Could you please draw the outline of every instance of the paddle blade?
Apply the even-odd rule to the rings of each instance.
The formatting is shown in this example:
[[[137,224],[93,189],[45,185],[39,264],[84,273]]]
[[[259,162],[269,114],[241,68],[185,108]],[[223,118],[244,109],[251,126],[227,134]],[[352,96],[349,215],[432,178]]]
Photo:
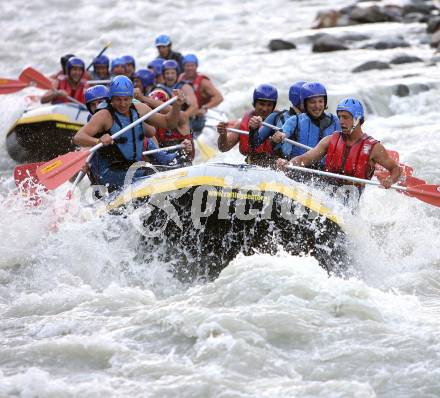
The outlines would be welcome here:
[[[22,71],[19,77],[19,80],[26,83],[34,85],[39,88],[46,90],[51,90],[53,87],[51,80],[46,77],[42,74],[33,68],[29,67]]]
[[[29,85],[28,84],[18,80],[0,78],[0,94],[7,94],[16,92],[21,90],[27,87]]]
[[[62,155],[50,161],[45,163],[37,169],[37,177],[41,183],[49,189],[54,189],[61,185],[68,180],[79,171],[80,171],[90,153],[90,150],[81,150],[83,151],[72,152]]]
[[[425,184],[423,185],[418,185],[411,187],[407,187],[406,195],[414,197],[424,202],[440,208],[440,185],[431,185]]]
[[[37,168],[44,164],[41,162],[36,162],[38,163],[33,163],[16,166],[14,169],[14,178],[16,185],[21,193],[27,199],[28,203],[38,207],[42,200],[39,194],[42,192],[47,192],[47,188],[43,187],[37,177],[36,172]]]
[[[37,163],[32,163],[20,165],[15,167],[14,170],[14,177],[15,183],[18,187],[24,180],[28,179],[32,179],[32,180],[35,184],[39,183],[36,172],[38,167],[42,166],[45,163],[41,162],[35,162]]]

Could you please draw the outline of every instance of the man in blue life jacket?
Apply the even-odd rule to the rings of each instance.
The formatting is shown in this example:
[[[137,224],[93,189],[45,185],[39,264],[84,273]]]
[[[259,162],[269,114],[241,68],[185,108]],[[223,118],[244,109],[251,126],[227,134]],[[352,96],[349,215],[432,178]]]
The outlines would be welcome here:
[[[133,104],[133,84],[128,77],[120,75],[115,77],[110,84],[109,92],[110,100],[105,108],[100,110],[93,115],[89,122],[78,131],[74,138],[74,143],[83,147],[92,147],[102,142],[103,147],[97,150],[90,163],[90,170],[94,180],[98,184],[107,186],[110,192],[123,187],[127,171],[132,164],[142,160],[143,156],[145,134],[142,123],[137,125],[113,141],[111,135],[117,132],[152,110],[147,105],[140,103]],[[165,128],[176,128],[179,118],[180,108],[185,98],[181,91],[177,90],[172,93],[179,98],[172,106],[170,111],[165,115],[158,113],[151,116],[146,122],[154,127]],[[162,164],[171,164],[178,155],[160,152],[153,155],[155,163]],[[134,175],[134,179],[143,177],[148,173],[142,169],[138,169]],[[157,146],[152,139],[147,139],[148,149],[156,149]]]
[[[286,110],[272,112],[264,121],[269,124],[279,127],[281,129],[287,119],[293,116],[298,115],[302,112],[300,97],[300,88],[307,82],[303,81],[297,81],[289,89],[289,99],[291,103],[290,109]],[[261,125],[263,120],[260,116],[253,116],[249,122],[249,127],[251,132],[250,137],[251,146],[257,147],[278,131],[269,127]],[[274,156],[281,156],[281,144],[279,143],[273,145],[273,152]],[[258,132],[254,131],[258,129]]]
[[[110,73],[109,69],[110,65],[110,61],[108,57],[107,56],[103,54],[93,59],[93,70],[91,74],[91,79],[89,80],[110,80]]]
[[[318,82],[308,82],[301,87],[300,94],[301,105],[305,112],[291,117],[284,123],[282,132],[275,133],[272,137],[273,143],[282,143],[281,147],[282,157],[289,159],[304,154],[307,150],[282,141],[287,138],[311,147],[315,147],[322,138],[330,135],[334,132],[340,130],[340,123],[338,117],[333,114],[325,112],[327,105],[327,92],[325,86]],[[321,167],[325,164],[323,159],[317,167]]]
[[[160,34],[162,35],[157,36],[155,40],[155,45],[158,51],[158,57],[156,58],[161,58],[165,60],[175,60],[178,64],[181,72],[183,70],[182,59],[183,58],[181,53],[173,51],[171,48],[172,46],[171,40],[169,36],[164,34]]]

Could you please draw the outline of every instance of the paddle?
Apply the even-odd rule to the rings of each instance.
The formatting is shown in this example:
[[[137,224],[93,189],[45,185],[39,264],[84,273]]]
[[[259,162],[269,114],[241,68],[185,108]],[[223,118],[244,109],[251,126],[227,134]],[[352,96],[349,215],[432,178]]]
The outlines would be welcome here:
[[[287,142],[291,144],[307,150],[313,149],[312,148],[308,146],[297,142],[286,138],[283,141]],[[247,131],[227,127],[226,130],[236,133],[244,135],[249,135],[249,132]]]
[[[84,109],[87,109],[85,105],[79,101],[72,97],[64,94],[57,90],[53,88],[51,80],[33,68],[29,67],[22,71],[18,79],[23,82],[28,83],[28,85],[34,85],[38,88],[48,90],[52,90],[58,94],[79,105]]]
[[[434,185],[423,184],[421,185],[416,185],[412,187],[405,187],[397,185],[392,185],[390,188],[406,194],[407,195],[418,199],[433,206],[440,207],[440,186]],[[296,170],[339,179],[362,184],[367,185],[381,186],[381,183],[376,181],[367,180],[359,178],[332,173],[298,166],[288,165],[286,169],[292,170]]]
[[[37,172],[37,176],[41,183],[45,185],[49,189],[55,189],[66,181],[81,169],[87,157],[101,148],[104,144],[100,143],[87,150],[83,150],[75,152],[71,152],[57,157],[38,168]],[[138,124],[142,122],[163,109],[177,101],[177,97],[172,98],[125,127],[111,136],[115,139]]]
[[[111,80],[89,80],[86,82],[90,85],[104,84],[108,84],[111,83]]]
[[[8,94],[16,92],[28,87],[28,84],[22,82],[18,80],[8,79],[4,78],[0,78],[0,94]]]
[[[182,143],[177,145],[167,147],[159,148],[151,150],[145,151],[141,154],[146,155],[148,155],[157,153],[163,151],[168,151],[178,149],[184,148],[183,147]]]
[[[108,43],[108,44],[104,46],[100,53],[96,56],[96,58],[100,57],[111,45],[111,42]],[[89,71],[92,66],[93,66],[93,61],[87,66],[86,71]]]

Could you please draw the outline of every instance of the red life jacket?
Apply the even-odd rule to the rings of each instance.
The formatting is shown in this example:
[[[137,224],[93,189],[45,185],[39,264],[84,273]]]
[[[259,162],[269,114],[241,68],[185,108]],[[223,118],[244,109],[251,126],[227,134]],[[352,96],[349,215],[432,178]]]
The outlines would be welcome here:
[[[161,148],[162,147],[166,147],[178,144],[182,142],[186,139],[191,140],[193,149],[192,151],[191,158],[194,159],[195,153],[193,138],[192,134],[182,135],[184,134],[179,133],[177,129],[175,130],[171,130],[163,128],[156,128],[156,138]]]
[[[240,153],[246,156],[250,153],[249,139],[248,135],[240,134],[239,139],[240,139],[239,143],[239,147]],[[265,153],[272,156],[272,145],[268,137],[260,146],[258,146],[252,153]],[[255,115],[253,111],[249,111],[244,114],[239,127],[240,131],[241,130],[249,131],[249,122],[251,117]]]
[[[59,82],[58,87],[59,90],[65,90],[69,96],[81,102],[81,103],[85,103],[85,99],[84,94],[85,91],[88,87],[86,80],[81,79],[79,86],[75,89],[72,88],[68,81],[67,77],[60,77],[57,82]],[[59,103],[70,102],[69,100],[61,96],[57,96],[53,102],[54,103]]]
[[[375,145],[380,142],[365,134],[353,145],[347,148],[346,141],[343,137],[343,134],[339,132],[334,132],[331,137],[326,159],[325,170],[329,172],[341,174],[364,179],[371,179],[374,173],[374,167],[371,167],[370,162],[370,155]]]
[[[209,80],[209,79],[206,75],[198,74],[197,73],[196,77],[192,82],[195,94],[198,104],[199,108],[204,105],[208,103],[210,99],[202,95],[201,88],[201,82],[205,79]]]

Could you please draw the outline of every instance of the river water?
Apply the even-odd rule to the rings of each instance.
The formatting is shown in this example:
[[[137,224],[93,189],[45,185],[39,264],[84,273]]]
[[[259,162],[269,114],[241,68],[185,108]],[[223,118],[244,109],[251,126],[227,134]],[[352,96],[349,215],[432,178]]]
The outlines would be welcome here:
[[[353,279],[329,278],[312,257],[294,257],[285,253],[236,258],[213,283],[181,285],[160,262],[140,263],[136,255],[136,238],[121,220],[69,217],[54,230],[48,230],[64,197],[64,188],[48,198],[49,206],[29,210],[11,192],[13,162],[9,159],[3,142],[8,128],[25,108],[24,96],[39,91],[30,89],[0,98],[0,196],[0,397],[410,397],[438,397],[440,393],[440,276],[440,211],[413,198],[371,187],[362,195],[359,214],[347,216],[346,227],[353,244]],[[316,13],[329,6],[324,0],[302,1],[163,0],[33,1],[2,2],[0,71],[3,77],[15,78],[26,64],[48,74],[57,70],[59,56],[70,51],[89,61],[109,40],[113,43],[108,53],[111,57],[132,53],[142,67],[155,56],[154,37],[165,32],[171,35],[176,51],[198,53],[201,71],[208,73],[226,97],[220,108],[234,119],[250,106],[252,90],[258,83],[272,83],[280,89],[281,105],[286,105],[288,85],[297,80],[319,80],[327,86],[331,112],[338,100],[349,94],[361,98],[368,111],[364,130],[399,152],[401,161],[414,167],[414,175],[434,184],[440,184],[438,131],[439,67],[429,65],[433,52],[426,43],[425,25],[388,23],[333,29],[332,33],[358,32],[370,35],[372,40],[401,35],[412,44],[412,48],[379,51],[354,48],[346,52],[312,54],[307,38]],[[391,70],[351,74],[350,69],[367,60],[389,60],[401,53],[420,56],[425,62],[392,66]],[[298,50],[269,53],[266,45],[272,37],[296,41]],[[393,95],[393,85],[407,83],[411,94],[405,98]],[[234,150],[217,159],[233,161],[241,160]],[[351,4],[347,0],[334,0],[331,5],[336,8]]]

